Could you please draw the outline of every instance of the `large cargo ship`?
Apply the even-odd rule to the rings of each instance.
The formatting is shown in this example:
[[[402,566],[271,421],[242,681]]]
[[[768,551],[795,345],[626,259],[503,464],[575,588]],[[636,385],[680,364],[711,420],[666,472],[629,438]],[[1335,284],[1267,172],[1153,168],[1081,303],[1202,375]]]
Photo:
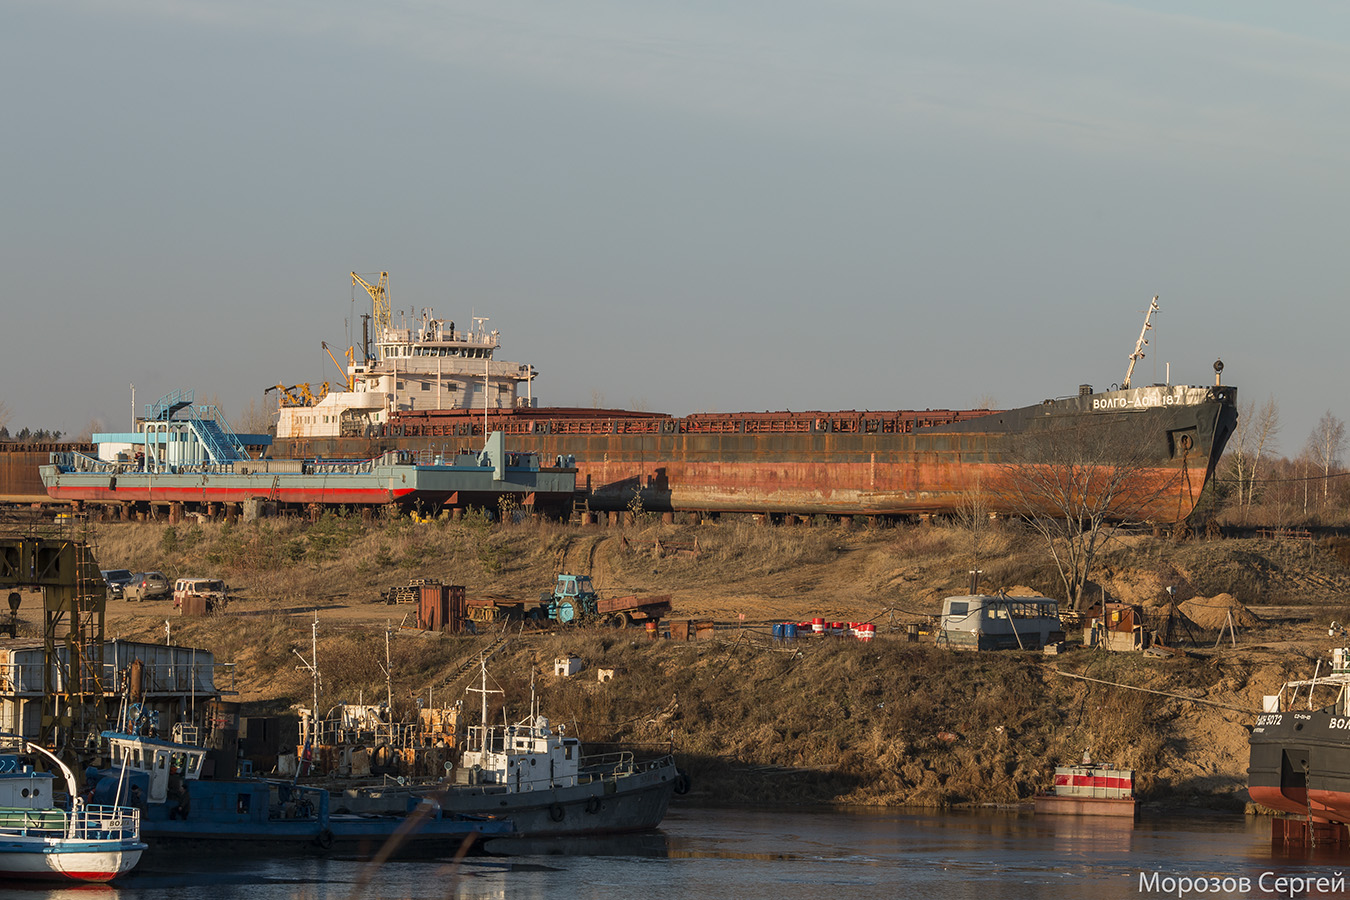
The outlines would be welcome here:
[[[283,456],[369,458],[391,450],[457,452],[480,445],[484,434],[499,429],[544,458],[573,460],[591,511],[734,512],[777,515],[908,516],[949,512],[968,502],[973,491],[991,512],[1025,512],[1009,485],[1018,467],[1029,461],[1028,442],[1056,435],[1083,446],[1129,435],[1135,490],[1150,495],[1124,515],[1165,524],[1184,520],[1193,510],[1237,422],[1236,389],[1217,382],[1213,386],[1131,385],[1134,365],[1143,355],[1148,316],[1121,387],[1100,393],[1083,384],[1074,395],[1012,410],[832,411],[669,415],[636,411],[536,407],[531,386],[537,371],[530,365],[494,361],[498,332],[465,334],[427,312],[414,328],[391,326],[383,274],[378,289],[353,274],[371,292],[375,307],[376,347],[364,347],[365,361],[348,365],[346,388],[311,402],[284,397],[273,452]]]

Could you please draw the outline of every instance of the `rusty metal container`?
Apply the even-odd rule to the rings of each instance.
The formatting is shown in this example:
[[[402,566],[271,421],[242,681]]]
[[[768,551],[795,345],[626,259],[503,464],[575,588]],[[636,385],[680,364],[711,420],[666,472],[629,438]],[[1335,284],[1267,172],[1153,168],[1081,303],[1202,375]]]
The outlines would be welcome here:
[[[435,584],[421,586],[419,590],[419,602],[417,624],[420,629],[457,634],[462,631],[466,607],[464,586]]]

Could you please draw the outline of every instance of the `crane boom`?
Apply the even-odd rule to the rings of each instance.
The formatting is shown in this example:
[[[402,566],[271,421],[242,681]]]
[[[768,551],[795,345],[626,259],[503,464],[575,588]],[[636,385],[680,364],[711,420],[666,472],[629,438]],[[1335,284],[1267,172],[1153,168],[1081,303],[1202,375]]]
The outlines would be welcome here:
[[[350,393],[354,390],[353,379],[350,373],[350,368],[345,369],[338,362],[327,342],[321,342],[322,348],[325,349],[337,368],[342,372],[345,385],[345,390]],[[354,348],[349,347],[346,351],[345,356],[349,367],[354,363]]]
[[[1143,349],[1148,343],[1146,336],[1148,331],[1152,328],[1151,321],[1152,314],[1159,311],[1158,296],[1155,295],[1146,314],[1145,321],[1134,351],[1130,356],[1127,370],[1124,380],[1121,385],[1121,389],[1130,389],[1132,377],[1136,363],[1145,356]]]
[[[388,277],[388,272],[381,272],[377,284],[373,286],[356,273],[352,271],[353,286],[360,284],[372,298],[376,341],[383,341],[385,330],[391,326],[391,313],[387,289]]]

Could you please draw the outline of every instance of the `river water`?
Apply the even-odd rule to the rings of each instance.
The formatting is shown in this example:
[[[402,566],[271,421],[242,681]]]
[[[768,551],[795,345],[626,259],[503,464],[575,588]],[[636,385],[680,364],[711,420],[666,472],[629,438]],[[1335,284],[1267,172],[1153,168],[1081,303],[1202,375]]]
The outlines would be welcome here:
[[[61,890],[0,888],[3,900],[369,900],[414,900],[455,897],[512,900],[666,900],[725,897],[740,900],[840,900],[911,897],[945,900],[1015,900],[1038,898],[1259,897],[1291,896],[1275,877],[1328,878],[1350,870],[1350,855],[1287,856],[1272,852],[1269,820],[1226,816],[1150,819],[1134,824],[1115,820],[992,813],[831,812],[757,811],[681,807],[670,811],[659,833],[621,838],[509,846],[510,856],[472,857],[456,866],[451,860],[394,862],[375,867],[351,859],[188,857],[150,858],[116,886]],[[1164,892],[1169,877],[1249,883],[1248,890],[1200,891],[1182,882]],[[1330,896],[1324,888],[1296,892],[1295,896]]]

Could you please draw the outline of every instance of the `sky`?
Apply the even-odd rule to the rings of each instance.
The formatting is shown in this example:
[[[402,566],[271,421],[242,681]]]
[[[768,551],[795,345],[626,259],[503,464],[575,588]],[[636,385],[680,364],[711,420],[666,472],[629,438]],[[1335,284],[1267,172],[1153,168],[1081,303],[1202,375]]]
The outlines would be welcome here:
[[[7,0],[0,44],[6,135],[0,143],[0,261],[5,295],[0,336],[0,394],[12,427],[125,430],[137,405],[182,387],[238,416],[270,386],[338,377],[320,342],[346,348],[370,305],[348,274],[388,272],[393,309],[431,309],[460,324],[484,315],[501,335],[500,359],[534,364],[541,405],[635,407],[664,412],[1015,407],[1121,382],[1151,297],[1161,306],[1134,381],[1213,384],[1216,358],[1243,402],[1276,400],[1282,425],[1276,451],[1295,456],[1324,412],[1350,419],[1343,347],[1350,330],[1345,244],[1350,195],[1350,7],[1334,2],[1010,0],[743,0],[739,3],[276,0]]]

